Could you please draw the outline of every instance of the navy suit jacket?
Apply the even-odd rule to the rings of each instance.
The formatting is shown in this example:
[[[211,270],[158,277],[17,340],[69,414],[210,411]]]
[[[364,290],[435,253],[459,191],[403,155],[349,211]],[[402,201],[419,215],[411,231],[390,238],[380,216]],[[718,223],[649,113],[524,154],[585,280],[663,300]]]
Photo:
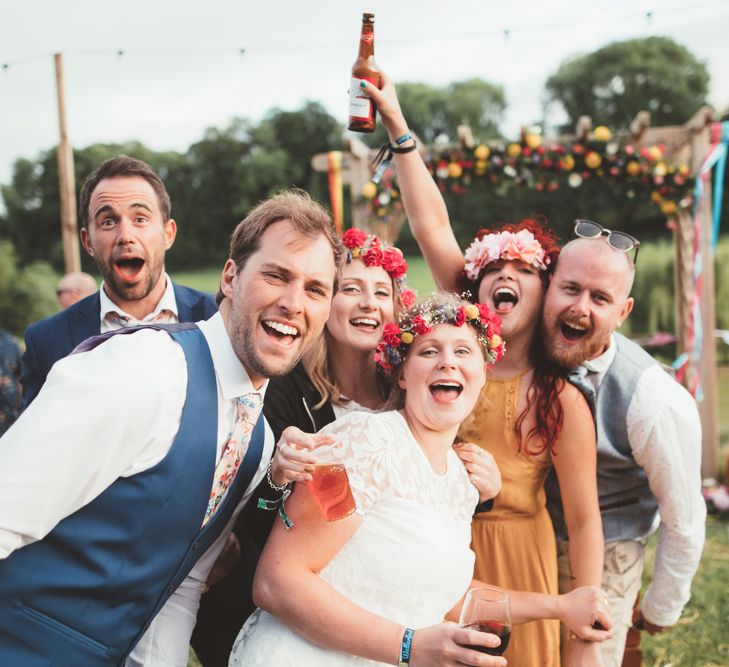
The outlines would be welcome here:
[[[21,361],[21,381],[23,393],[22,408],[27,407],[37,395],[42,387],[51,368],[55,362],[71,353],[80,343],[92,336],[100,334],[100,301],[98,291],[64,310],[56,314],[29,325],[25,332],[25,341],[26,349]],[[172,283],[178,310],[179,322],[194,322],[207,319],[218,311],[214,298],[209,294]]]

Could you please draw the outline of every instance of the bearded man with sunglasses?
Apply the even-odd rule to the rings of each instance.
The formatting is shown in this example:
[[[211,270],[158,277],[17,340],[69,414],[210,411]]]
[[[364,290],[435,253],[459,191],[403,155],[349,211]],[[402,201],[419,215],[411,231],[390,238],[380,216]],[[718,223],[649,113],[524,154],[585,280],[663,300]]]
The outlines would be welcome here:
[[[606,545],[603,586],[609,597],[614,636],[599,646],[604,667],[620,667],[627,633],[632,621],[632,606],[641,587],[645,541],[661,521],[652,582],[642,600],[637,625],[654,634],[676,624],[689,597],[691,582],[699,563],[704,540],[706,509],[701,493],[701,430],[697,408],[693,397],[639,346],[615,331],[633,310],[631,291],[639,242],[627,233],[608,230],[595,222],[578,220],[574,226],[577,238],[563,247],[545,297],[542,327],[546,352],[553,362],[570,371],[570,379],[585,393],[596,421],[598,491]],[[565,524],[555,478],[547,483],[549,507],[559,542],[560,556],[560,586],[570,587]]]

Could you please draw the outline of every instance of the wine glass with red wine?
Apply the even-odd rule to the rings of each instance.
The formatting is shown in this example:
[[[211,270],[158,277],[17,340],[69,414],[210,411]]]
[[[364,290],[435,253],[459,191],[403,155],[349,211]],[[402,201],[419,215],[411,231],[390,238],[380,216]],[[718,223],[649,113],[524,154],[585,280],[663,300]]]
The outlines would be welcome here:
[[[487,647],[479,645],[465,645],[468,648],[492,655],[502,655],[508,646],[511,632],[511,617],[510,602],[508,594],[500,590],[489,588],[474,588],[467,592],[460,616],[460,623],[462,627],[496,635],[500,638],[501,644],[496,647]]]

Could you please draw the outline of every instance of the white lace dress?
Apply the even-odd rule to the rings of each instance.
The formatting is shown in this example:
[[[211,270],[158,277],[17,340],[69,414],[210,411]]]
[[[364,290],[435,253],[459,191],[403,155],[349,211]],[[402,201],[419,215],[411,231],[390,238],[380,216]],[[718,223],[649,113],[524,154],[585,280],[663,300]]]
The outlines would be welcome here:
[[[468,480],[465,468],[453,450],[448,453],[447,473],[436,475],[399,412],[373,414],[353,412],[325,427],[321,432],[334,433],[348,449],[347,469],[358,512],[363,518],[360,527],[320,574],[332,587],[363,608],[409,627],[417,628],[439,623],[465,592],[472,578],[475,554],[469,548],[472,512],[478,501],[478,493]],[[384,664],[321,648],[305,640],[266,612],[258,609],[244,625],[234,645],[230,660],[230,666],[275,665],[281,667],[334,667]]]

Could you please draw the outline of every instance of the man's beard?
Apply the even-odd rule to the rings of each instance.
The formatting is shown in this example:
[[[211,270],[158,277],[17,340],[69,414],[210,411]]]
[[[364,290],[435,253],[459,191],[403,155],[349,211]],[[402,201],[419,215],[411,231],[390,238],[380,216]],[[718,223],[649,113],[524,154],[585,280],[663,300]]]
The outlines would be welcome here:
[[[231,343],[238,359],[248,371],[263,378],[273,378],[283,376],[291,372],[301,359],[306,348],[305,344],[300,344],[297,351],[289,361],[278,359],[270,363],[259,355],[254,339],[254,333],[258,323],[250,314],[240,312],[242,309],[232,306],[229,321]]]
[[[143,271],[146,271],[142,281],[136,284],[132,285],[125,284],[116,274],[113,267],[113,263],[110,259],[109,262],[104,264],[96,262],[105,284],[109,287],[112,294],[125,301],[137,301],[146,298],[154,288],[158,281],[162,271],[155,271],[150,269],[146,262]]]
[[[543,321],[541,328],[545,353],[551,362],[565,369],[573,369],[586,361],[597,357],[610,342],[601,340],[600,333],[594,329],[590,330],[580,339],[568,346],[564,346],[561,339],[561,321],[557,320],[551,327]]]

